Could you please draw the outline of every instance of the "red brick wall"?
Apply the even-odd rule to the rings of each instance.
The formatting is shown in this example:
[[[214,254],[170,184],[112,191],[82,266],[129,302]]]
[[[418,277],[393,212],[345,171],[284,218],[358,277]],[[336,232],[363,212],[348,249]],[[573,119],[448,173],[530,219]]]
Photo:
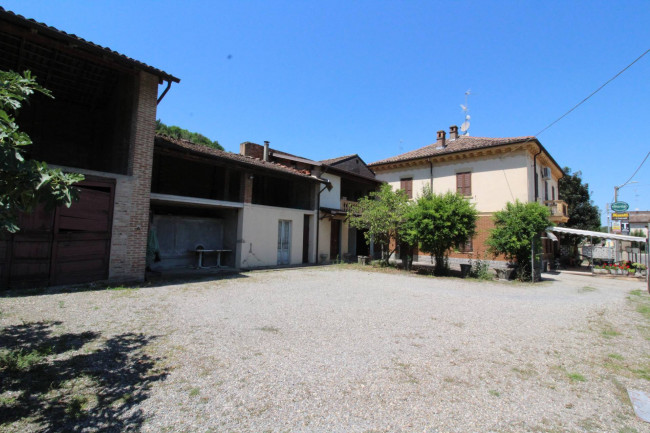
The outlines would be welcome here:
[[[250,142],[244,142],[240,144],[240,154],[242,155],[260,159],[263,159],[264,146],[258,144]]]
[[[131,128],[131,137],[129,161],[129,175],[118,178],[115,197],[113,229],[109,270],[109,279],[113,281],[130,280],[144,280],[145,268],[146,248],[149,220],[151,178],[158,86],[158,77],[144,72],[140,72],[139,81],[134,99],[134,117]]]
[[[477,220],[476,229],[476,233],[473,239],[473,253],[464,253],[454,252],[450,253],[450,257],[461,258],[467,258],[473,255],[474,258],[504,261],[506,259],[502,256],[495,257],[488,252],[488,247],[485,243],[490,234],[490,230],[494,228],[494,224],[492,219],[492,215],[484,215],[480,215]]]
[[[488,247],[485,243],[490,234],[490,230],[494,228],[494,225],[491,214],[486,214],[478,216],[476,227],[476,233],[472,240],[473,240],[473,251],[470,253],[450,252],[449,257],[454,258],[462,258],[466,259],[471,257],[475,258],[492,260],[505,261],[505,257],[501,256],[494,257],[493,255],[488,252]],[[426,253],[418,252],[421,260],[429,255]]]

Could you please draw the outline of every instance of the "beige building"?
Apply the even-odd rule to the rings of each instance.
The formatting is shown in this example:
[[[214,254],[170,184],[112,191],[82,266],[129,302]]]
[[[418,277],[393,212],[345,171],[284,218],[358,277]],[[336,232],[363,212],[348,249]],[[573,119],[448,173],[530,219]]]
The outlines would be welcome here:
[[[568,221],[566,204],[558,197],[558,180],[563,174],[561,168],[536,138],[531,136],[523,137],[495,138],[459,136],[457,127],[452,125],[448,139],[444,131],[438,131],[436,142],[415,150],[369,164],[378,179],[386,182],[395,188],[405,190],[411,199],[417,198],[426,186],[436,193],[457,192],[462,194],[475,205],[479,213],[476,236],[459,251],[449,256],[458,259],[466,259],[470,253],[483,259],[486,252],[485,242],[493,225],[491,218],[493,213],[504,208],[506,203],[518,200],[524,202],[537,201],[549,207],[552,220],[557,223]]]

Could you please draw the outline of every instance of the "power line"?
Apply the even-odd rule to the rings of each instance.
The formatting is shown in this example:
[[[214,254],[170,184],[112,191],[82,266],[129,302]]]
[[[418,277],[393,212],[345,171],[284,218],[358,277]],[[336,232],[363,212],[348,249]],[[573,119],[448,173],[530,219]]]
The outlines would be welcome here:
[[[630,178],[620,186],[617,188],[621,188],[626,185],[631,181],[641,168],[648,158],[649,155],[650,157],[650,151],[649,151],[639,166]]]
[[[545,131],[565,117],[585,102],[602,89],[612,81],[628,69],[648,53],[650,49],[648,49],[631,63],[624,68],[589,95],[557,119],[541,130],[534,135],[538,136]]]

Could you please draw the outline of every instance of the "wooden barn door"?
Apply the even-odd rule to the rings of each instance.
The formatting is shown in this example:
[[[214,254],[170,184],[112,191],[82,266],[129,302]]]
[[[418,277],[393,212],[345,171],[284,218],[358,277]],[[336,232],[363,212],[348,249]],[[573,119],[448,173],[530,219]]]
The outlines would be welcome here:
[[[21,215],[19,223],[21,229],[18,233],[0,238],[0,288],[19,288],[88,282],[107,278],[109,264],[115,182],[110,179],[91,178],[77,185],[80,191],[79,200],[69,208],[62,206],[50,212],[41,205],[33,214]]]
[[[50,274],[51,285],[67,284],[94,281],[108,278],[108,268],[110,256],[110,246],[112,225],[114,182],[87,181],[79,185],[80,192],[79,201],[74,203],[70,208],[58,207],[54,223],[54,233]]]

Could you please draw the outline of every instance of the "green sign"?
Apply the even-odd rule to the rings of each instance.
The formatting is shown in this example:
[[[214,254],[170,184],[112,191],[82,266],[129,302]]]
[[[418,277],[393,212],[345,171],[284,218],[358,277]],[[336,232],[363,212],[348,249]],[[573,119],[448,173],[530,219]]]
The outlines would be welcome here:
[[[629,208],[629,204],[625,202],[619,201],[612,203],[611,206],[612,211],[619,212],[624,212],[628,210]]]

